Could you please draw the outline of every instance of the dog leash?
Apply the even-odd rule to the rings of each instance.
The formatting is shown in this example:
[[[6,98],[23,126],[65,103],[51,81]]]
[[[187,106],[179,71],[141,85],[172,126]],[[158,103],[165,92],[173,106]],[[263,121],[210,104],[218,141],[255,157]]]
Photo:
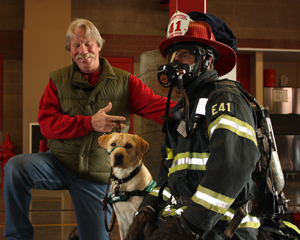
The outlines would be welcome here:
[[[107,218],[108,200],[109,202],[108,194],[110,183],[111,174],[108,181],[108,182],[105,196],[102,201],[103,202],[104,218],[105,225],[107,232],[111,232],[113,230],[115,223],[116,219],[116,215],[112,207],[112,216],[111,223],[110,227],[108,227]]]
[[[115,223],[116,219],[116,215],[112,207],[112,216],[111,223],[110,227],[108,227],[107,218],[108,200],[109,202],[108,193],[110,185],[110,180],[112,175],[112,171],[111,169],[111,173],[109,177],[107,186],[106,193],[102,201],[103,202],[104,218],[105,225],[107,232],[111,232],[113,230]],[[121,131],[121,126],[120,122],[116,122],[118,125],[118,133],[122,132]]]

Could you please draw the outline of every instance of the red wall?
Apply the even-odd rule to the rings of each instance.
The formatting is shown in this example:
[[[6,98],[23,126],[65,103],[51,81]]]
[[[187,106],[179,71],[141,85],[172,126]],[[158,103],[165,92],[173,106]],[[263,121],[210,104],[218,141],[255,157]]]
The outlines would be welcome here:
[[[3,54],[0,54],[0,131],[3,131]]]
[[[242,54],[237,54],[237,66],[236,64],[237,72],[237,81],[241,82],[241,83],[246,91],[250,92],[250,55]]]

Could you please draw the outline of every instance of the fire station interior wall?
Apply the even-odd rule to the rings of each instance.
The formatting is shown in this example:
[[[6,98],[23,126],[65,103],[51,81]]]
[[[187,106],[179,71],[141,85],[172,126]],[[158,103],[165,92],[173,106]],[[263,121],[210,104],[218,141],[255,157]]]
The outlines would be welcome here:
[[[3,54],[0,54],[0,132],[4,131],[3,130],[3,117],[2,119],[3,113]]]
[[[9,132],[12,142],[18,147],[13,151],[17,154],[22,153],[22,146],[26,145],[24,152],[28,150],[28,142],[29,122],[36,122],[38,103],[49,78],[48,73],[63,66],[72,59],[63,47],[65,30],[71,19],[79,17],[91,20],[100,29],[102,37],[106,40],[103,50],[102,55],[116,57],[134,57],[134,74],[140,78],[140,53],[157,49],[159,44],[165,37],[169,14],[167,10],[160,9],[160,0],[120,0],[116,1],[102,0],[64,0],[58,1],[17,0],[13,1],[0,1],[0,51],[3,55],[3,132],[0,132],[0,145],[4,140],[5,134]],[[263,89],[263,70],[267,68],[276,70],[276,74],[288,74],[290,87],[300,87],[300,70],[299,53],[291,53],[288,49],[300,49],[299,25],[300,17],[300,0],[278,1],[263,0],[259,1],[217,0],[208,0],[207,5],[207,12],[215,15],[224,20],[234,33],[238,40],[238,49],[245,48],[250,48],[254,50],[250,55],[250,74],[251,92],[257,99],[262,98],[254,92]],[[282,59],[282,53],[275,58],[271,55],[268,61],[266,57],[271,52],[259,52],[260,48],[286,49],[287,58]],[[291,54],[296,57],[291,59]]]
[[[64,49],[65,35],[66,30],[70,22],[71,16],[71,0],[55,0],[49,1],[32,0],[28,1],[25,1],[25,21],[23,41],[23,152],[28,152],[29,146],[29,127],[31,122],[36,122],[37,118],[39,101],[42,95],[44,89],[49,80],[49,73],[55,70],[70,64],[71,62],[70,54]]]
[[[264,55],[264,69],[274,69],[275,71],[275,87],[281,87],[280,80],[281,75],[287,75],[288,79],[287,86],[291,87],[300,88],[300,48],[298,54],[297,52],[286,54],[288,53],[277,52],[277,55],[281,56],[280,57],[280,58],[277,57],[267,58],[265,53]],[[283,57],[285,57],[285,61],[283,61]]]

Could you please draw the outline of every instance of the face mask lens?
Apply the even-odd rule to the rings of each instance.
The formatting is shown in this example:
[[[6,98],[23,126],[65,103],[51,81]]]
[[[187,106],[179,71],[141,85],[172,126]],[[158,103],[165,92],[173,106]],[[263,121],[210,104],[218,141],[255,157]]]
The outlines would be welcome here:
[[[168,63],[173,64],[171,63],[176,63],[180,62],[182,64],[189,64],[190,66],[194,64],[195,64],[195,60],[196,58],[195,54],[191,53],[190,50],[186,49],[179,49],[175,51],[169,51],[166,58]]]
[[[193,71],[195,67],[195,63],[192,65],[190,65],[190,71],[192,72]]]
[[[179,75],[185,89],[195,78],[199,77],[200,71],[200,67],[201,61],[205,54],[206,54],[206,50],[202,46],[194,45],[190,43],[180,44],[171,47],[167,50],[166,54],[166,58],[167,64],[160,66],[158,74],[158,79],[160,84],[165,87],[178,87],[178,77]]]
[[[176,54],[177,51],[173,52],[174,51],[170,51],[167,53],[166,60],[168,64],[173,62],[175,58]]]

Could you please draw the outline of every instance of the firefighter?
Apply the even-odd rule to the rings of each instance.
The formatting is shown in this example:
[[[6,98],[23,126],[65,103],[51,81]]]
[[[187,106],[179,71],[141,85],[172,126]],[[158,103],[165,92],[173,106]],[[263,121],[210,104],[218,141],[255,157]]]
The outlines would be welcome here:
[[[167,38],[160,43],[159,48],[162,55],[168,62],[159,68],[158,77],[159,83],[165,87],[179,89],[184,96],[171,111],[164,116],[165,121],[163,130],[165,134],[165,157],[162,162],[157,187],[145,197],[139,208],[130,227],[126,240],[147,239],[155,240],[160,239],[167,240],[202,239],[209,240],[230,238],[247,240],[258,239],[260,220],[245,209],[239,220],[233,219],[240,208],[241,203],[246,203],[250,198],[255,186],[251,176],[260,157],[255,133],[256,127],[256,116],[253,107],[240,91],[241,86],[238,82],[220,79],[220,77],[230,72],[236,64],[236,39],[231,31],[222,20],[212,15],[195,12],[187,14],[177,11],[170,19],[167,31]]]

